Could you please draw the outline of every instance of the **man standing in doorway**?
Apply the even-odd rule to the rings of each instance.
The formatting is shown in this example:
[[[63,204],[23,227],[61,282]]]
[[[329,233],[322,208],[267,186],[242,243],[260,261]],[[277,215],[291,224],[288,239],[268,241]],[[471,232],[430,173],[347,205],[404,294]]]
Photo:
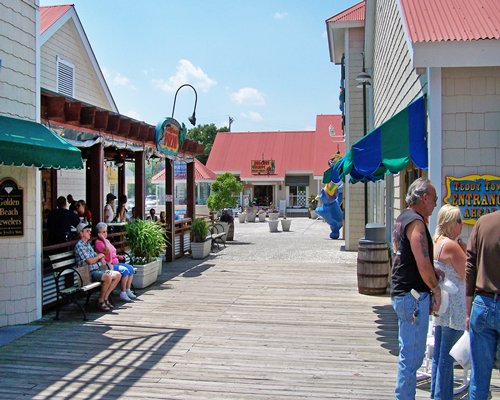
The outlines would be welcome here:
[[[419,178],[410,185],[406,198],[407,207],[396,220],[393,232],[393,258],[391,296],[393,307],[398,317],[399,335],[399,350],[397,380],[394,397],[398,400],[407,400],[415,398],[416,388],[416,373],[424,358],[429,319],[429,310],[438,311],[441,301],[441,295],[438,278],[433,265],[433,241],[426,224],[437,203],[436,189],[427,178]]]
[[[467,312],[466,327],[470,334],[472,365],[471,377],[469,389],[469,400],[488,399],[492,369],[500,338],[500,214],[500,210],[493,213],[482,216],[476,223],[470,235],[467,250],[466,277],[466,308]]]

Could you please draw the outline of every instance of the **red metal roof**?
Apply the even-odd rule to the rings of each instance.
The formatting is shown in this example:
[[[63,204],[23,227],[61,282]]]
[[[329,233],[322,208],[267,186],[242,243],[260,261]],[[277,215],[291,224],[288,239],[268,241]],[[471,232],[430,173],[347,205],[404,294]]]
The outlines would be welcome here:
[[[322,176],[324,171],[328,168],[328,161],[338,150],[344,154],[344,144],[341,140],[341,115],[318,115],[316,121],[316,131],[256,132],[221,132],[217,134],[207,164],[209,168],[217,173],[228,171],[239,174],[241,179],[250,180],[256,177],[269,180],[284,179],[285,175],[292,173],[311,173],[315,176]],[[275,160],[275,175],[251,175],[251,160]],[[337,136],[331,138],[328,131],[331,124]]]
[[[199,160],[195,159],[195,181],[215,181],[216,177],[215,173],[209,169],[209,168],[202,164]],[[163,169],[152,177],[152,183],[158,183],[165,182],[165,169]]]
[[[365,21],[365,2],[364,0],[358,3],[347,9],[337,14],[326,20],[326,22],[337,22],[360,21]]]
[[[487,39],[500,39],[500,2],[496,0],[417,0],[401,0],[402,7],[411,42],[456,41],[461,41]]]
[[[40,33],[44,32],[70,9],[74,6],[72,5],[59,5],[55,6],[40,6]]]

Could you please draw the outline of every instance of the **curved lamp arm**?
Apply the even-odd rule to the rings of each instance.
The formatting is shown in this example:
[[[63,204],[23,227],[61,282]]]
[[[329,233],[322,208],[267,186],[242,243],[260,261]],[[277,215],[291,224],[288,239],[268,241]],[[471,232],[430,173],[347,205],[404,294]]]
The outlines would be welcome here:
[[[182,84],[177,90],[174,97],[173,109],[172,110],[172,119],[174,116],[175,107],[176,103],[176,99],[177,95],[181,88],[187,86],[192,88],[195,94],[195,101],[194,108],[192,116],[188,118],[189,122],[194,126],[196,125],[196,115],[195,115],[197,103],[197,92],[195,88],[190,84]]]

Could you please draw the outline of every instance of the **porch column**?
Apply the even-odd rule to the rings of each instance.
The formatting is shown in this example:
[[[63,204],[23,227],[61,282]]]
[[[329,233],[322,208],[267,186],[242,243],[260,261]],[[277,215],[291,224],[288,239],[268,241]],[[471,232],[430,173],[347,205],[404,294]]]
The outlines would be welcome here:
[[[195,204],[196,204],[195,199],[195,162],[187,163],[187,177],[186,181],[187,187],[187,217],[188,217],[194,220],[195,216],[195,209],[196,211]]]
[[[124,194],[127,195],[126,184],[125,172],[126,170],[126,164],[124,161],[123,166],[122,166],[118,168],[118,197],[119,197]]]
[[[144,219],[145,215],[145,155],[143,151],[135,152],[135,218]]]
[[[94,227],[99,222],[103,221],[104,197],[104,148],[103,143],[98,143],[90,148],[89,157],[87,161],[86,178],[86,189],[88,206],[92,214],[92,222]]]
[[[174,220],[175,210],[174,187],[174,164],[171,159],[165,158],[165,210],[166,214],[167,236],[168,242],[166,250],[166,261],[170,262],[175,259],[175,251]]]

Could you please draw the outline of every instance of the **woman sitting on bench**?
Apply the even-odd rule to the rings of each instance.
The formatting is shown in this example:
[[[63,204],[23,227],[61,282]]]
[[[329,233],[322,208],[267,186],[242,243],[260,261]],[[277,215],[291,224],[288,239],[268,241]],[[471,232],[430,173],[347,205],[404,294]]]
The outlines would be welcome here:
[[[105,256],[101,253],[97,254],[96,253],[90,244],[91,232],[91,225],[81,222],[77,227],[77,233],[79,234],[80,240],[76,243],[74,251],[77,264],[81,267],[85,262],[88,266],[91,277],[94,282],[101,282],[101,291],[98,300],[98,308],[103,311],[110,311],[113,307],[109,300],[109,296],[118,283],[121,275],[115,271],[105,270],[101,270],[101,264]]]
[[[132,292],[131,287],[134,273],[135,273],[134,269],[131,265],[121,262],[126,257],[122,256],[118,256],[116,249],[107,238],[107,223],[101,222],[96,225],[98,239],[95,242],[96,251],[104,254],[105,258],[104,259],[106,263],[112,263],[114,271],[118,271],[121,275],[121,287],[120,298],[125,301],[128,302],[136,298],[135,294]]]

